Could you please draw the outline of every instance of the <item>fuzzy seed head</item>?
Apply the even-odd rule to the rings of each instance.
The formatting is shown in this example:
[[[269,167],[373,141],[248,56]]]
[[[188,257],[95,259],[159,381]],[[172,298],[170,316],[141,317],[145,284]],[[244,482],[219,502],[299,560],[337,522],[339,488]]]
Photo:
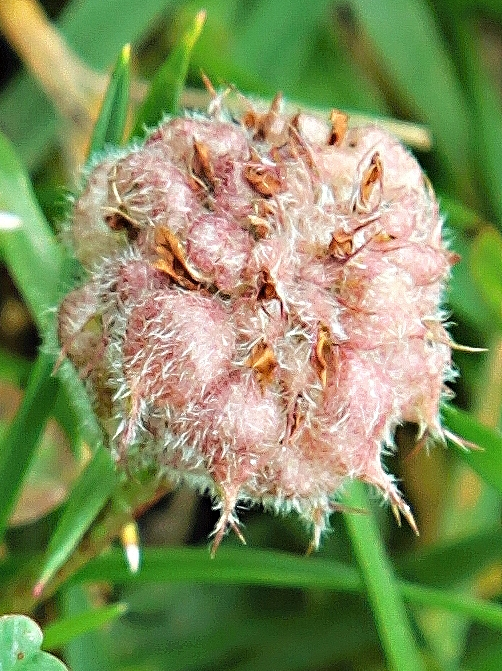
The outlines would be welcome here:
[[[161,476],[183,479],[211,493],[222,515],[215,531],[215,548],[229,526],[238,531],[235,507],[241,501],[260,503],[277,512],[295,510],[311,527],[316,545],[347,477],[373,484],[413,524],[411,513],[382,464],[382,451],[393,446],[393,430],[403,421],[417,422],[422,432],[440,436],[439,405],[446,377],[451,376],[449,339],[442,325],[441,296],[452,258],[443,245],[437,202],[416,161],[395,138],[377,126],[349,128],[345,114],[333,110],[329,123],[302,111],[293,117],[282,114],[278,96],[267,111],[249,108],[238,122],[219,109],[208,117],[194,115],[165,121],[142,144],[96,164],[75,204],[71,232],[74,248],[89,274],[85,284],[67,296],[58,310],[61,347],[85,378],[117,459],[133,468],[154,467]]]

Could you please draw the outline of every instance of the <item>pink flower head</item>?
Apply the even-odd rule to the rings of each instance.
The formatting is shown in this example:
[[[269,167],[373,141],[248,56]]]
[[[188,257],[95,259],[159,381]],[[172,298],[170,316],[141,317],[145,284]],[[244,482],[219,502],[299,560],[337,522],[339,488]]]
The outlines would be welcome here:
[[[415,526],[411,512],[381,462],[382,450],[392,446],[393,431],[401,421],[417,422],[422,432],[440,433],[439,404],[450,369],[450,342],[443,328],[440,302],[451,259],[441,240],[441,222],[435,198],[416,161],[397,140],[376,125],[347,129],[347,116],[333,111],[329,123],[302,112],[292,117],[281,113],[278,96],[267,112],[248,111],[241,120],[196,116],[166,121],[140,146],[97,164],[75,206],[72,233],[75,250],[88,272],[87,284],[67,295],[59,310],[61,345],[86,380],[117,460],[135,468],[154,466],[160,475],[183,480],[211,493],[222,515],[215,531],[214,550],[230,525],[240,534],[235,509],[239,501],[258,502],[275,511],[295,510],[313,528],[313,546],[317,545],[345,480],[355,478],[374,485]]]

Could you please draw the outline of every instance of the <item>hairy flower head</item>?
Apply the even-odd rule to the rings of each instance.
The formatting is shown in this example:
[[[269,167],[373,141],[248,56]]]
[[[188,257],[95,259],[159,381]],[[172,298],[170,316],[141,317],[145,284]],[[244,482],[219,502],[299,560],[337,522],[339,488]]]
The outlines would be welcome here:
[[[377,126],[347,128],[347,116],[334,110],[328,123],[302,111],[291,117],[282,113],[278,96],[266,112],[249,108],[238,122],[218,110],[211,116],[193,115],[166,121],[151,133],[143,144],[103,160],[92,171],[74,209],[71,233],[75,250],[88,272],[87,282],[66,297],[59,310],[60,344],[87,381],[116,458],[132,467],[154,466],[161,476],[185,480],[211,493],[221,512],[214,543],[216,548],[229,525],[238,532],[235,510],[238,501],[258,502],[276,511],[296,510],[313,529],[313,546],[317,545],[345,479],[355,478],[374,485],[414,525],[412,514],[382,464],[382,451],[392,446],[395,427],[405,421],[416,422],[422,431],[440,435],[439,404],[450,369],[450,341],[443,327],[440,301],[451,258],[443,246],[437,201],[417,162],[396,139]]]

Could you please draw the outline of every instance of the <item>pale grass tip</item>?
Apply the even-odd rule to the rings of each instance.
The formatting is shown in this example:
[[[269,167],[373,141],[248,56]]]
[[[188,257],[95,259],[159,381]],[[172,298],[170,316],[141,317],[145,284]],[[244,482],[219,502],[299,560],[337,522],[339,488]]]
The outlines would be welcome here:
[[[138,572],[140,564],[140,558],[139,535],[137,523],[132,521],[122,527],[120,539],[123,546],[126,558],[130,571],[134,574]]]
[[[10,231],[15,230],[21,228],[22,224],[22,219],[16,215],[12,213],[6,212],[0,212],[0,231]]]

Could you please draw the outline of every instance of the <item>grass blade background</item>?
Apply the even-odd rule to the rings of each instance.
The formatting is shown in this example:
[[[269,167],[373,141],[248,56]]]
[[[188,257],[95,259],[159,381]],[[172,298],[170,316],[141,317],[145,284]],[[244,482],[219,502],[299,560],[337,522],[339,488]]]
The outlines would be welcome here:
[[[42,646],[44,650],[56,650],[60,648],[76,637],[89,632],[102,626],[114,620],[127,612],[127,605],[123,603],[118,603],[109,606],[105,606],[70,617],[56,621],[44,629],[44,638]]]
[[[87,671],[100,671],[112,668],[110,646],[106,645],[105,628],[98,629],[94,628],[68,641],[64,648],[65,657],[71,670],[80,669]],[[90,595],[78,586],[63,590],[61,597],[63,616],[65,620],[73,620],[93,610],[93,604]]]
[[[419,653],[391,564],[386,554],[383,543],[374,518],[371,514],[367,515],[358,515],[347,513],[345,519],[350,535],[355,553],[368,593],[369,600],[373,610],[377,627],[389,667],[397,671],[415,671],[424,670],[425,666]],[[353,482],[343,500],[351,507],[368,509],[368,500],[364,486],[358,482]]]
[[[454,593],[425,587],[421,585],[413,585],[409,583],[400,583],[400,590],[403,597],[415,604],[420,604],[437,608],[443,608],[458,614],[464,614],[471,617],[476,621],[502,631],[502,606],[473,598],[461,593]]]
[[[33,592],[38,595],[42,592],[46,584],[65,562],[72,553],[81,539],[109,498],[118,481],[118,477],[112,462],[110,454],[105,448],[100,447],[73,487],[71,491],[58,524],[49,542],[46,559]]]
[[[167,9],[174,4],[173,0],[143,0],[139,3],[134,0],[111,0],[107,2],[100,0],[71,0],[56,23],[69,44],[84,61],[99,71],[105,71],[115,59],[117,54],[125,43],[135,43]],[[61,123],[51,104],[27,74],[22,74],[15,78],[0,97],[0,110],[1,128],[15,145],[24,163],[31,169],[38,165],[52,142],[56,139]],[[36,116],[32,110],[37,110]]]
[[[272,585],[278,587],[326,588],[347,591],[358,591],[362,584],[357,568],[338,562],[254,549],[248,552],[238,548],[221,547],[215,558],[211,561],[209,548],[145,548],[141,571],[133,575],[128,571],[121,553],[113,552],[94,560],[81,570],[72,580],[78,582],[99,580],[100,578],[117,582],[132,582],[139,583],[188,582],[214,584]]]
[[[496,329],[502,333],[502,235],[494,229],[487,228],[480,233],[473,243],[469,260],[471,275],[486,305],[490,308]]]
[[[0,231],[0,254],[16,283],[38,326],[43,330],[47,327],[49,319],[49,309],[55,305],[59,297],[59,286],[63,257],[61,249],[58,245],[35,199],[29,178],[18,158],[13,146],[5,136],[0,133],[0,210],[18,216],[20,221],[18,229]]]
[[[449,405],[444,404],[441,411],[446,425],[453,433],[477,445],[481,450],[463,450],[454,441],[449,441],[450,445],[455,448],[463,460],[502,495],[502,434],[479,423],[471,414]]]
[[[52,357],[41,352],[33,367],[25,394],[18,412],[0,441],[0,538],[2,538],[31,460],[54,403],[57,387],[57,380],[50,376],[54,361]]]
[[[345,593],[365,593],[365,585],[358,568],[340,562],[318,558],[296,556],[283,553],[249,549],[221,549],[214,560],[208,560],[208,552],[204,549],[182,548],[145,548],[142,569],[138,574],[132,574],[127,570],[122,553],[115,551],[95,559],[72,578],[72,583],[78,584],[103,579],[114,583],[130,585],[188,583],[218,585],[251,585],[320,590],[334,590]],[[466,597],[456,592],[395,578],[395,586],[400,598],[418,606],[425,605],[454,612],[461,611],[476,621],[502,631],[502,605]],[[401,635],[403,623],[394,631],[396,644],[402,642]]]
[[[309,11],[300,9],[296,0],[284,0],[280,2],[255,2],[249,14],[239,27],[238,49],[241,53],[245,53],[248,60],[260,62],[260,73],[264,80],[272,80],[282,87],[299,79],[308,59],[315,31],[326,15],[330,4],[327,0],[310,4]],[[278,58],[278,46],[290,40],[296,44],[296,49],[284,50]],[[263,41],[263,35],[267,35],[268,39]]]
[[[179,43],[175,45],[172,51],[153,79],[150,89],[137,113],[132,136],[144,136],[145,127],[157,125],[165,114],[174,114],[178,113],[181,94],[185,83],[192,50],[202,30],[205,20],[205,12],[201,11],[196,15],[188,29],[181,35]]]
[[[417,550],[398,558],[396,562],[396,570],[401,578],[428,586],[440,588],[453,588],[459,584],[465,584],[472,581],[479,574],[493,569],[502,554],[502,529],[498,526],[481,533],[467,536],[454,541],[446,541],[437,543],[432,546]],[[455,572],[450,568],[455,565]]]
[[[36,200],[27,174],[9,140],[0,133],[0,210],[18,216],[21,224],[14,230],[0,230],[0,255],[31,313],[41,335],[46,341],[48,350],[56,351],[54,320],[55,314],[54,308],[59,302],[63,289],[68,287],[71,265],[48,224]],[[58,375],[67,390],[67,395],[63,390],[58,400],[60,407],[60,416],[63,426],[75,428],[84,426],[87,440],[96,441],[99,432],[90,412],[90,405],[81,383],[73,369],[67,367],[64,375]],[[77,442],[77,435],[71,435],[73,442]],[[61,406],[61,399],[66,395],[66,399]]]
[[[126,44],[123,48],[118,58],[109,83],[96,124],[94,128],[90,144],[89,155],[104,149],[106,145],[121,145],[124,138],[129,99],[130,77],[130,45]]]
[[[366,34],[373,42],[376,59],[382,58],[382,65],[393,85],[397,87],[400,98],[410,105],[419,118],[428,122],[433,132],[438,155],[442,163],[443,170],[442,181],[434,186],[445,187],[467,198],[472,197],[471,177],[465,167],[465,157],[468,152],[469,120],[464,95],[451,60],[434,21],[434,17],[427,3],[416,0],[402,0],[398,4],[392,0],[381,0],[377,3],[364,0],[349,0]]]

